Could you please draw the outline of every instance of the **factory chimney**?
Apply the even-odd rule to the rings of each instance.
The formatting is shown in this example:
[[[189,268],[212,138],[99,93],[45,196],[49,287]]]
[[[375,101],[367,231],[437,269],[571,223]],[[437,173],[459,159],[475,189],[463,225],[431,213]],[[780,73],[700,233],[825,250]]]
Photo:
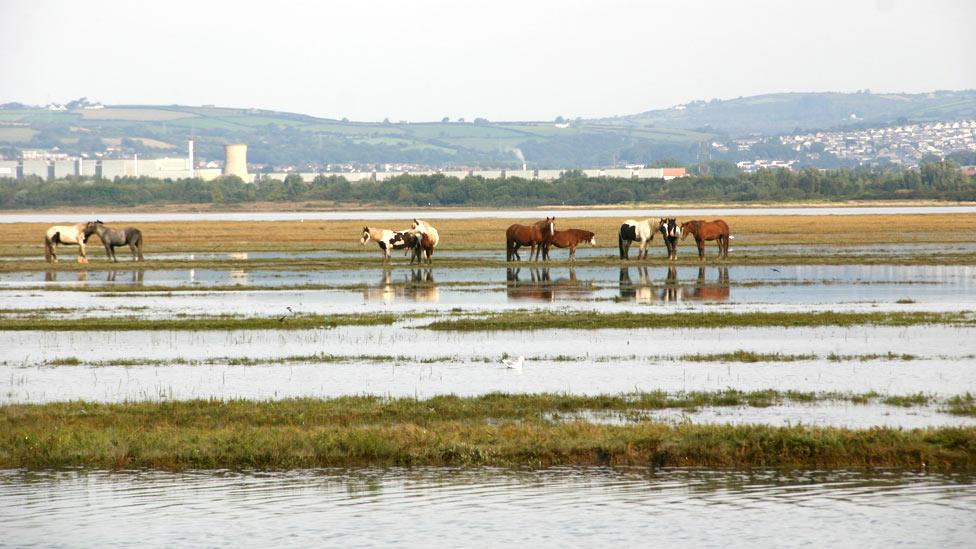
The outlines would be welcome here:
[[[193,178],[195,173],[194,165],[194,142],[191,138],[188,142],[188,178]]]
[[[234,175],[240,177],[245,183],[250,181],[247,171],[247,144],[227,144],[225,147],[225,161],[223,171],[224,176]]]

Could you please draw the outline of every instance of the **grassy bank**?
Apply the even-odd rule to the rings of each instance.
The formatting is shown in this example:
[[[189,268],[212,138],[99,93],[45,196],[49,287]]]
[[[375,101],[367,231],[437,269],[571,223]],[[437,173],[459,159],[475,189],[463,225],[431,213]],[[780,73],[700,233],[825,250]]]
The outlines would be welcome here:
[[[362,250],[359,241],[364,225],[395,229],[409,228],[411,219],[405,218],[392,220],[216,221],[115,223],[119,226],[136,225],[144,234],[147,259],[160,252],[235,252],[260,251]],[[724,216],[736,238],[734,246],[738,248],[755,244],[822,244],[855,243],[859,244],[971,242],[976,231],[976,214],[956,213],[933,214],[829,215],[792,216],[768,215],[736,215]],[[595,232],[600,246],[615,246],[619,227],[625,217],[613,216],[586,218],[573,216],[573,211],[539,211],[537,216],[524,219],[500,219],[491,217],[432,220],[441,237],[438,250],[504,249],[505,229],[513,223],[529,223],[555,213],[557,229],[578,228]],[[0,255],[43,257],[43,233],[52,224],[44,223],[0,223]],[[90,257],[101,259],[104,255],[100,242],[93,238]],[[694,254],[695,243],[685,239],[678,254]],[[64,222],[81,222],[97,215],[65,215]],[[651,206],[652,216],[666,216],[669,210],[662,205],[659,210]],[[78,250],[63,247],[64,259],[73,259]],[[664,255],[664,247],[659,238],[652,243]],[[370,242],[367,248],[380,256],[376,244]],[[127,250],[119,250],[120,259],[129,257]]]
[[[76,318],[53,318],[41,315],[29,316],[0,316],[0,331],[114,331],[159,330],[194,331],[205,330],[294,330],[356,325],[391,325],[397,320],[397,315],[384,313],[326,315],[297,314],[275,317],[257,317],[222,315],[183,317],[156,319],[134,316],[127,316]]]
[[[888,429],[849,430],[837,428],[637,424],[621,426],[546,420],[543,413],[650,407],[660,395],[621,397],[585,397],[550,395],[491,395],[475,398],[439,397],[427,400],[350,397],[327,400],[243,401],[191,401],[156,403],[99,404],[79,402],[38,405],[8,405],[0,407],[0,468],[48,468],[74,466],[98,468],[250,468],[277,469],[335,466],[412,465],[480,465],[637,464],[664,466],[842,468],[853,467],[926,467],[939,470],[976,470],[976,428]]]
[[[865,325],[880,326],[906,326],[930,324],[976,326],[976,318],[972,313],[890,312],[763,312],[737,313],[715,312],[657,314],[628,312],[600,313],[589,311],[539,311],[519,310],[514,311],[440,320],[424,325],[424,329],[447,331],[487,331],[502,330],[513,331],[557,329],[593,330],[614,328],[623,329],[718,328],[741,327],[775,327],[792,328],[829,326],[844,327]]]

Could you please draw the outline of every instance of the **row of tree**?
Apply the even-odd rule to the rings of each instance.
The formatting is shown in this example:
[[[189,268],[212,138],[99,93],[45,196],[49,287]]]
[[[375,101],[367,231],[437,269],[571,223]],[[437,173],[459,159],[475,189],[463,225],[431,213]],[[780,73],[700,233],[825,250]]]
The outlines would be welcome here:
[[[283,180],[263,180],[251,185],[234,176],[209,181],[186,179],[174,181],[145,178],[120,178],[112,181],[78,178],[48,181],[32,178],[22,180],[0,179],[0,209],[15,209],[81,205],[90,206],[161,204],[329,201],[340,203],[388,205],[489,206],[509,207],[537,205],[591,205],[631,203],[723,201],[732,202],[821,200],[844,200],[935,199],[976,202],[976,178],[965,176],[954,162],[925,163],[918,170],[886,171],[866,169],[825,171],[806,169],[796,172],[785,170],[764,170],[749,174],[720,174],[665,180],[606,178],[589,178],[579,171],[564,171],[556,181],[544,181],[513,178],[490,180],[477,177],[458,178],[441,175],[403,175],[383,181],[350,182],[338,175],[320,175],[307,184],[298,174],[291,174]]]

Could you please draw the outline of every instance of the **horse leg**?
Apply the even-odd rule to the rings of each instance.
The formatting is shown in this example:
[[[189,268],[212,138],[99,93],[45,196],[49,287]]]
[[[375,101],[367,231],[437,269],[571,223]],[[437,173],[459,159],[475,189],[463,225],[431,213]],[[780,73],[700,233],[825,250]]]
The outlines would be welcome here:
[[[570,248],[570,258],[569,256],[570,261],[575,262],[576,245],[572,245]]]
[[[45,261],[49,263],[56,262],[56,257],[53,257],[53,246],[49,238],[45,237],[44,245],[45,249]]]
[[[84,242],[79,242],[78,247],[79,245],[79,252],[78,263],[89,263],[86,255],[86,250]]]
[[[705,256],[705,242],[703,239],[697,238],[696,241],[697,246],[699,255],[699,260],[704,262]]]

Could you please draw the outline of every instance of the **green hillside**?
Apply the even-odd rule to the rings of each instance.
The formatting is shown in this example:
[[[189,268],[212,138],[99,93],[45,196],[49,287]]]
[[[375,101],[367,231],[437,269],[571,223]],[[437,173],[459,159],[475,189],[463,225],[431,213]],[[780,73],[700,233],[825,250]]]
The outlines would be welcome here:
[[[142,154],[183,151],[187,137],[196,136],[201,158],[223,158],[222,144],[241,141],[249,144],[249,160],[256,163],[290,164],[360,162],[407,162],[436,165],[520,166],[521,162],[515,149],[520,149],[531,167],[606,165],[615,157],[643,158],[648,162],[660,157],[693,155],[697,142],[710,136],[694,131],[618,126],[584,121],[560,128],[551,122],[476,123],[361,123],[318,118],[304,115],[249,109],[130,105],[94,110],[77,109],[62,113],[34,108],[7,108],[0,111],[0,145],[47,148],[57,146],[69,152],[94,152],[107,146],[121,146]]]
[[[942,91],[920,94],[826,93],[781,93],[739,98],[731,100],[695,101],[682,106],[601,120],[607,124],[693,129],[705,129],[733,137],[749,134],[769,135],[792,132],[796,127],[807,130],[832,129],[858,125],[879,125],[910,121],[917,122],[949,120],[976,117],[976,90]]]
[[[679,107],[614,118],[555,122],[397,123],[361,123],[265,110],[177,106],[121,105],[95,110],[81,108],[60,112],[8,103],[0,107],[0,155],[14,157],[18,148],[59,148],[70,153],[92,153],[112,147],[144,155],[183,154],[188,137],[196,137],[199,158],[222,159],[224,143],[247,142],[250,162],[283,165],[354,163],[413,163],[422,165],[520,167],[523,157],[530,168],[604,166],[614,161],[649,164],[668,157],[685,162],[695,161],[699,141],[755,134],[773,135],[799,129],[821,129],[912,121],[947,120],[976,116],[976,90],[922,94],[818,93],[773,94],[723,101],[695,102]]]

